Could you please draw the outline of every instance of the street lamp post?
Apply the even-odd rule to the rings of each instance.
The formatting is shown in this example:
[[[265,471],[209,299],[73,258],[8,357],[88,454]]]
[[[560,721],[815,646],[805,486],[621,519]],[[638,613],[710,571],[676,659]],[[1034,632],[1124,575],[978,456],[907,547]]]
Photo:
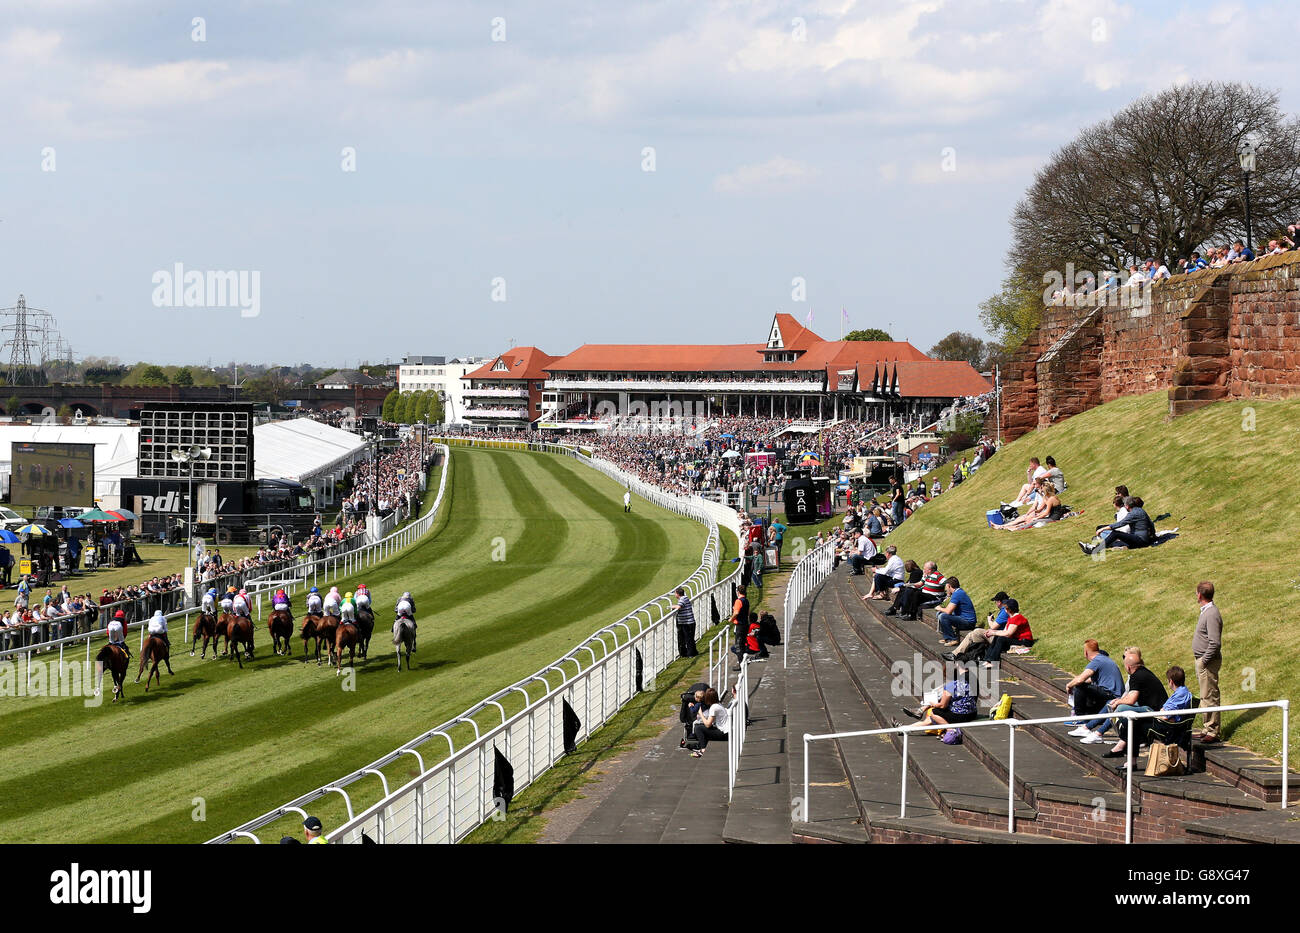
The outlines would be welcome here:
[[[1244,181],[1246,233],[1246,246],[1253,254],[1251,212],[1249,183],[1250,175],[1256,170],[1255,144],[1248,139],[1243,142],[1239,151],[1239,159]]]
[[[1139,264],[1137,249],[1137,244],[1138,236],[1141,230],[1141,222],[1135,219],[1130,221],[1127,226],[1132,238],[1132,252],[1133,262],[1135,266]]]

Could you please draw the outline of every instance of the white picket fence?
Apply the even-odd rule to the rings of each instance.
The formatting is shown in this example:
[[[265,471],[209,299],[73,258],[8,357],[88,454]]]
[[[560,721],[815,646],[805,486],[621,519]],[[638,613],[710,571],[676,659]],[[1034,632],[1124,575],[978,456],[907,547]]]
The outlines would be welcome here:
[[[290,814],[305,816],[307,804],[336,793],[344,798],[350,819],[327,835],[331,842],[357,843],[365,836],[378,843],[455,843],[504,810],[502,789],[496,785],[498,752],[511,773],[514,793],[522,791],[566,754],[565,705],[579,721],[568,740],[572,748],[602,726],[641,689],[652,689],[655,677],[677,658],[676,595],[672,591],[648,601],[599,631],[552,664],[498,692],[355,772],[303,795],[209,841],[218,844],[244,838],[260,842],[254,832]],[[694,607],[696,641],[711,627],[714,614],[727,619],[740,569],[715,582],[722,553],[719,525],[739,537],[737,514],[719,504],[666,494],[605,461],[590,458],[569,447],[551,444],[456,437],[440,439],[451,445],[539,451],[572,457],[612,478],[649,502],[707,525],[709,532],[698,569],[682,584]],[[384,798],[362,812],[355,814],[347,786],[375,776],[383,783]],[[390,793],[382,768],[406,756],[416,759],[420,775]],[[458,747],[452,732],[469,725],[475,738]],[[515,705],[521,696],[524,706],[511,715],[505,704]],[[485,715],[500,720],[487,727],[478,721]],[[430,764],[425,761],[444,751],[447,757]]]

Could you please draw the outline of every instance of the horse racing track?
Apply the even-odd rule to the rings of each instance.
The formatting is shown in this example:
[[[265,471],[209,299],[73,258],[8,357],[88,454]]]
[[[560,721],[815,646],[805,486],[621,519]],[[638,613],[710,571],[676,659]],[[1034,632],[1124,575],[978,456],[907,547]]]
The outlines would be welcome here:
[[[341,592],[365,581],[374,596],[376,624],[368,659],[358,659],[353,676],[338,677],[329,666],[304,661],[302,640],[295,634],[291,658],[273,655],[265,619],[257,621],[255,661],[190,657],[178,625],[172,631],[174,673],[148,691],[133,683],[138,665],[137,636],[123,701],[113,704],[107,675],[102,704],[71,697],[0,696],[0,842],[199,842],[361,766],[564,653],[591,632],[688,576],[697,566],[706,533],[701,525],[636,501],[632,514],[624,514],[619,485],[573,460],[548,454],[453,448],[446,502],[430,534],[409,549],[363,576],[339,582]],[[412,592],[419,611],[418,649],[411,670],[398,671],[391,638],[392,607],[404,589]],[[335,795],[314,809],[330,829],[347,815],[341,798]],[[413,758],[385,769],[390,786],[398,786],[417,774]],[[354,784],[353,801],[358,810],[380,798],[379,780],[370,788]],[[268,827],[263,842],[300,831],[298,826]],[[301,620],[301,594],[293,607]]]

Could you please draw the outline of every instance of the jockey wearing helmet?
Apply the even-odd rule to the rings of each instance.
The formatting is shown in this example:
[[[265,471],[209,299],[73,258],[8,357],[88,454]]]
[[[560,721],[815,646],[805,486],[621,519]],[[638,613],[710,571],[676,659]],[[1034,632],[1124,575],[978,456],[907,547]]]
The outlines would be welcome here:
[[[284,611],[289,613],[292,619],[291,605],[290,598],[285,589],[279,588],[275,593],[273,599],[273,609],[277,611]]]
[[[201,605],[201,612],[209,615],[214,614],[216,606],[217,591],[215,587],[206,591],[203,595]]]
[[[339,615],[341,622],[343,622],[355,624],[357,608],[353,596],[353,592],[348,592],[345,596],[339,608]]]
[[[333,586],[325,597],[323,604],[324,612],[328,615],[338,615],[340,605],[342,600],[338,590],[337,586]]]
[[[237,593],[235,586],[229,586],[226,593],[222,595],[220,602],[220,607],[225,612],[230,614],[233,610],[233,601]]]
[[[306,613],[318,615],[322,614],[323,606],[322,600],[317,587],[313,586],[310,590],[306,598]]]
[[[126,616],[124,611],[119,609],[109,623],[107,629],[108,640],[110,644],[115,644],[121,646],[129,661],[130,653],[125,637]]]
[[[149,621],[148,626],[148,633],[152,636],[156,635],[161,637],[167,645],[170,652],[170,643],[167,630],[167,625],[165,617],[161,610],[156,610],[153,616]]]
[[[403,593],[396,605],[395,612],[398,620],[404,619],[410,623],[413,636],[411,650],[415,653],[415,635],[417,631],[417,624],[415,618],[415,608],[413,598],[409,591]]]
[[[370,609],[371,599],[367,586],[364,583],[358,585],[354,601],[358,609]]]
[[[244,618],[251,618],[249,598],[245,589],[240,589],[234,596],[232,602],[232,610],[235,615]]]

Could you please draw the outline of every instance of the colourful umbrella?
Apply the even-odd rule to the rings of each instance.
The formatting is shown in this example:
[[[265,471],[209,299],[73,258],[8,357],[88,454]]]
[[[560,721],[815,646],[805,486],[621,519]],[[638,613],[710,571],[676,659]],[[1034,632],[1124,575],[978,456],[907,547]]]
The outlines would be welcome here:
[[[18,543],[21,539],[11,531],[7,529],[0,529],[0,542],[7,543]]]
[[[46,536],[52,534],[49,530],[37,524],[30,523],[17,529],[16,533],[19,535],[40,536]]]
[[[113,516],[99,509],[95,509],[77,516],[81,522],[112,522],[121,521],[122,519]]]
[[[134,520],[138,518],[137,514],[125,508],[120,508],[115,510],[111,510],[113,514],[121,515],[124,520]]]

